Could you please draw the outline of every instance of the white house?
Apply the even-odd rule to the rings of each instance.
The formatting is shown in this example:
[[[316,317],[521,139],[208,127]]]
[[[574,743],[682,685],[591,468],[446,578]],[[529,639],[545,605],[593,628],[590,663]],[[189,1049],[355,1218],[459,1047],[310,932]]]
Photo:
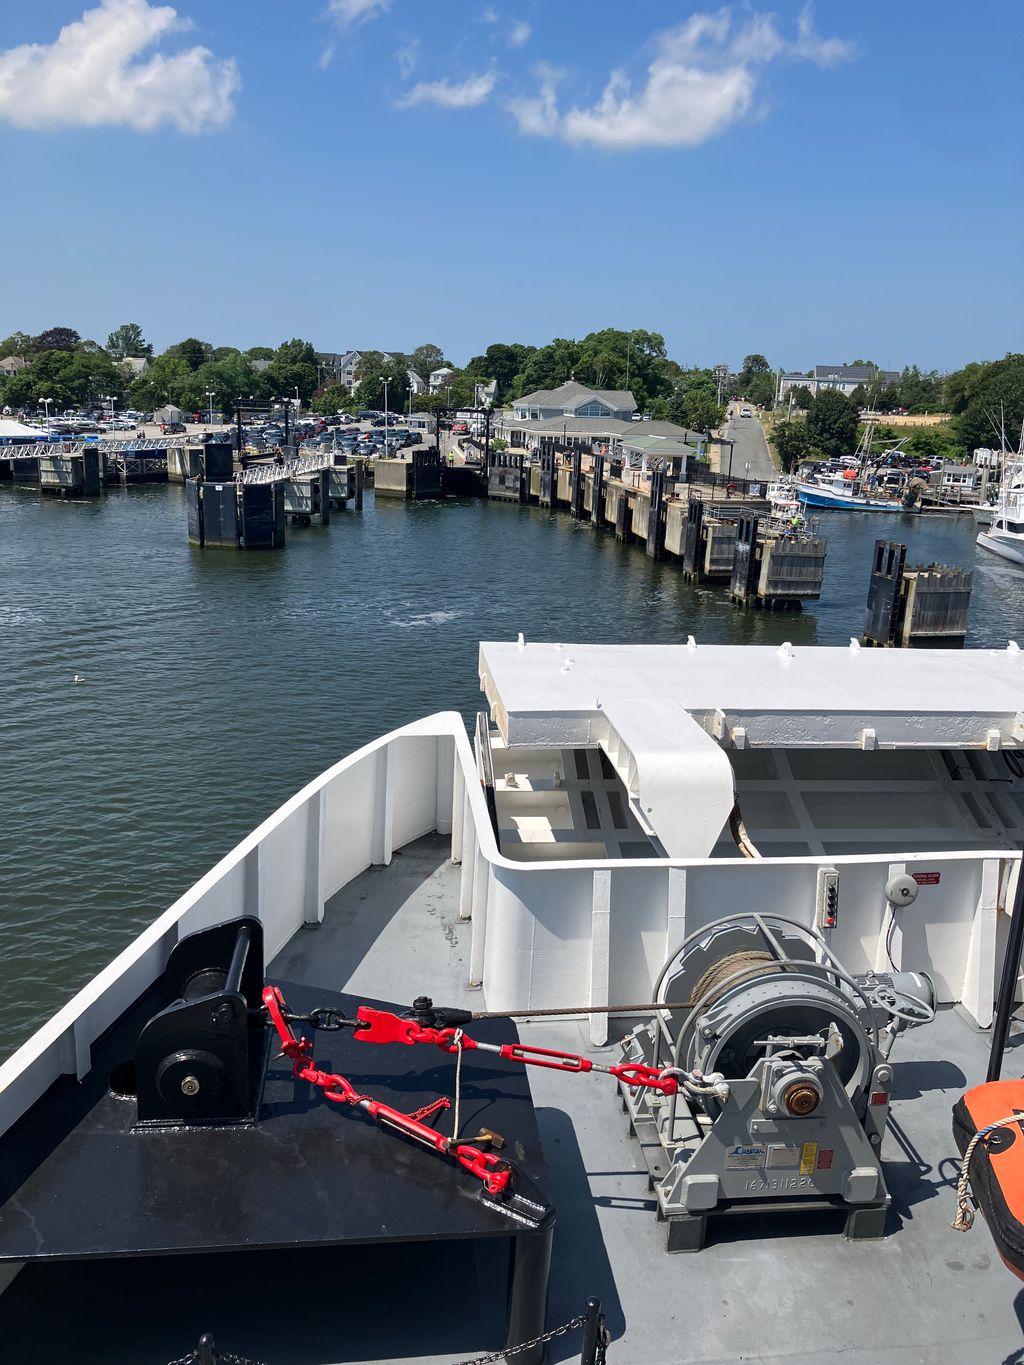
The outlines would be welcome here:
[[[7,377],[13,377],[28,366],[28,362],[24,358],[19,356],[10,355],[0,360],[0,376]]]
[[[449,385],[456,372],[451,366],[441,366],[431,371],[428,379],[429,393],[437,393]]]
[[[815,397],[819,392],[832,389],[849,396],[861,385],[867,387],[877,379],[884,389],[898,381],[901,374],[897,371],[878,370],[872,365],[816,365],[811,376],[800,373],[785,373],[780,378],[776,401],[781,403],[793,388],[806,387]]]
[[[410,391],[413,396],[417,396],[427,391],[427,385],[415,370],[407,369],[407,377]]]
[[[145,357],[124,357],[118,362],[119,366],[134,378],[139,377],[144,374],[150,365],[150,360]]]
[[[543,420],[557,418],[602,418],[617,421],[630,421],[637,406],[631,392],[592,389],[570,380],[555,389],[536,391],[513,400],[514,418],[520,421]]]

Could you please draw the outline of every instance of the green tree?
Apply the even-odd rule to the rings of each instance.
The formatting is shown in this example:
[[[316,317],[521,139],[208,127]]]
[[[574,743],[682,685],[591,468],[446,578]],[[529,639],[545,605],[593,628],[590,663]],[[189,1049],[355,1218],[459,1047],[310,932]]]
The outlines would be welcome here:
[[[809,442],[813,450],[828,458],[852,454],[857,445],[858,439],[859,409],[849,398],[838,390],[826,389],[817,394],[806,417],[806,426]]]
[[[129,358],[151,357],[153,353],[153,346],[145,340],[141,327],[137,322],[123,323],[108,335],[106,350],[114,360]]]
[[[750,384],[756,375],[771,374],[771,368],[765,356],[758,353],[753,353],[745,357],[738,377],[740,393],[745,396],[751,401],[756,401],[749,392]]]
[[[81,339],[79,333],[71,328],[59,326],[48,329],[35,338],[34,349],[38,351],[54,350],[69,351],[74,351]]]
[[[667,404],[668,413],[671,420],[689,429],[706,433],[720,425],[724,417],[725,407],[717,402],[717,379],[713,371],[706,369],[695,369],[686,372],[675,388]]]
[[[273,348],[262,346],[255,346],[245,350],[242,354],[244,359],[249,362],[257,360],[262,360],[273,361],[275,354]]]
[[[772,434],[772,439],[779,457],[783,471],[790,472],[810,454],[810,443],[805,420],[785,420],[776,422]]]
[[[355,396],[355,403],[358,408],[385,410],[385,378],[387,378],[387,410],[399,412],[405,409],[408,395],[408,377],[405,368],[394,364],[392,360],[386,360],[381,352],[364,352],[361,358],[358,374],[359,381]]]
[[[330,384],[321,389],[313,400],[312,409],[322,415],[331,415],[335,413],[348,410],[352,400],[352,396],[347,386],[339,384]]]
[[[408,368],[412,368],[422,380],[427,381],[431,372],[447,363],[442,349],[437,345],[428,343],[418,346],[408,358]]]
[[[744,390],[746,398],[757,406],[767,409],[772,406],[775,393],[775,382],[774,375],[769,371],[760,371],[752,375]]]
[[[536,348],[516,343],[508,344],[496,343],[489,346],[483,354],[473,357],[468,363],[466,370],[497,382],[497,400],[503,399],[510,391],[516,376],[522,368],[529,356],[535,352]]]
[[[185,391],[194,385],[194,372],[185,360],[166,352],[154,359],[147,371],[132,382],[129,391],[131,405],[143,411],[153,410],[167,403],[171,403],[187,408],[189,395]]]
[[[1001,360],[988,363],[973,363],[947,377],[945,388],[946,407],[954,415],[953,434],[966,451],[972,451],[979,447],[991,447],[1000,443],[1004,432],[1007,446],[1012,449],[1016,447],[1024,422],[1024,354],[1008,354]]]
[[[859,383],[854,389],[849,396],[852,402],[856,404],[859,410],[865,407],[867,399],[867,388],[863,383]]]
[[[813,402],[814,396],[811,390],[805,385],[798,385],[789,391],[795,407],[804,411],[808,411]]]
[[[28,334],[20,331],[15,331],[0,343],[0,360],[9,356],[27,357],[35,348],[35,338]]]
[[[302,402],[307,404],[318,386],[318,377],[316,353],[311,343],[295,337],[277,347],[269,367],[263,372],[267,396],[295,397],[296,388]]]
[[[557,338],[550,343],[533,351],[525,360],[513,383],[511,397],[518,397],[534,391],[557,388],[569,379],[579,361],[580,347],[575,340]]]
[[[206,362],[213,359],[214,351],[213,345],[194,337],[190,337],[167,348],[163,354],[168,357],[183,361],[191,371],[195,372]]]

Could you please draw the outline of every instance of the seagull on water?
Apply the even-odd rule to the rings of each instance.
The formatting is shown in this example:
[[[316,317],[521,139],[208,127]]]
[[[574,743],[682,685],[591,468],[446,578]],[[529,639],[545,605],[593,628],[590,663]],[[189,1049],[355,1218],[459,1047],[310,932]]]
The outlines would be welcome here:
[[[73,678],[73,684],[83,684],[85,681],[85,677],[76,673]]]

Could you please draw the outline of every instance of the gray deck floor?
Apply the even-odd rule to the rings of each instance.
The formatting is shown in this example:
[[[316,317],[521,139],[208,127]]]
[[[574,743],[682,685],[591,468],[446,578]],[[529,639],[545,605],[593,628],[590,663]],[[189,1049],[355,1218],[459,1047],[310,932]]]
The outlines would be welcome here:
[[[530,1077],[558,1215],[548,1317],[551,1327],[576,1315],[590,1293],[601,1297],[613,1333],[610,1365],[706,1365],[749,1360],[771,1365],[1024,1365],[1024,1288],[1001,1264],[982,1220],[966,1235],[951,1231],[956,1154],[950,1128],[950,1107],[964,1088],[984,1078],[987,1041],[952,1010],[943,1010],[935,1023],[900,1040],[894,1059],[897,1098],[883,1153],[894,1203],[884,1241],[847,1244],[831,1214],[732,1221],[709,1229],[709,1246],[697,1255],[667,1255],[639,1157],[610,1079],[531,1070]],[[194,1322],[215,1333],[218,1347],[276,1365],[401,1361],[445,1365],[500,1347],[504,1265],[482,1254],[417,1246],[398,1251],[263,1252],[162,1260],[162,1270],[143,1260],[26,1269],[0,1301],[4,1362],[48,1360],[48,1342],[67,1339],[75,1365],[120,1361],[154,1365],[182,1356],[195,1345]],[[300,932],[271,965],[269,974],[401,1002],[426,991],[440,1003],[481,1008],[482,994],[466,990],[470,926],[458,921],[459,870],[447,862],[448,841],[429,837],[397,853],[390,867],[370,869],[332,899],[321,929]],[[582,1022],[521,1024],[522,1041],[600,1055],[587,1047]],[[551,1365],[578,1359],[579,1336],[553,1343]],[[110,1326],[99,1346],[84,1328],[99,1312]],[[1010,1050],[1005,1074],[1017,1074],[1022,1054]],[[345,1113],[339,1113],[339,1159],[344,1159]]]
[[[965,1087],[984,1078],[988,1041],[949,1008],[932,1024],[900,1039],[894,1057],[896,1103],[882,1153],[894,1202],[883,1242],[847,1243],[831,1214],[712,1223],[707,1248],[697,1255],[667,1255],[637,1148],[629,1136],[612,1083],[603,1077],[561,1075],[536,1068],[529,1073],[558,1211],[549,1311],[551,1326],[576,1314],[589,1293],[602,1298],[615,1339],[610,1360],[645,1365],[752,1360],[802,1365],[835,1358],[847,1365],[958,1365],[1024,1361],[1024,1288],[1000,1263],[981,1219],[969,1235],[952,1231],[956,1153],[950,1129],[951,1106]],[[273,970],[384,998],[407,1001],[423,991],[439,1002],[481,1008],[481,996],[466,989],[470,927],[457,917],[459,870],[446,861],[447,841],[427,838],[403,850],[388,869],[371,869],[333,899],[321,931],[300,935],[273,965]],[[588,1047],[583,1023],[520,1024],[523,1041],[601,1055]],[[572,1360],[575,1337],[552,1350],[552,1361]],[[1017,1071],[1011,1050],[1005,1074]]]

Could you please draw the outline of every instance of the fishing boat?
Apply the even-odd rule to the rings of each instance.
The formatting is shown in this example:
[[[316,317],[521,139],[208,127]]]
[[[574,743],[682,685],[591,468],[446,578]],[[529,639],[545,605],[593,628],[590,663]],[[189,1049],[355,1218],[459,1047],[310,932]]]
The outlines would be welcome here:
[[[332,765],[241,841],[0,1067],[0,1329],[5,1361],[148,1362],[224,1360],[446,1362],[502,1352],[517,1365],[576,1360],[642,1365],[731,1360],[966,1361],[1014,1359],[1021,1341],[1014,1286],[981,1231],[954,1232],[952,1103],[985,1075],[990,1025],[1024,842],[1024,655],[1019,648],[925,652],[839,648],[529,643],[520,639],[479,646],[483,706],[470,732],[459,713],[441,712],[390,732]]]
[[[858,470],[848,469],[819,475],[812,480],[797,482],[797,497],[806,506],[832,510],[902,513],[914,510],[913,499],[908,503],[904,483],[893,489],[863,476]]]
[[[1015,564],[1024,565],[1024,452],[1019,450],[1014,457],[1007,456],[998,498],[991,510],[991,519],[987,530],[980,532],[977,538],[978,545]]]

